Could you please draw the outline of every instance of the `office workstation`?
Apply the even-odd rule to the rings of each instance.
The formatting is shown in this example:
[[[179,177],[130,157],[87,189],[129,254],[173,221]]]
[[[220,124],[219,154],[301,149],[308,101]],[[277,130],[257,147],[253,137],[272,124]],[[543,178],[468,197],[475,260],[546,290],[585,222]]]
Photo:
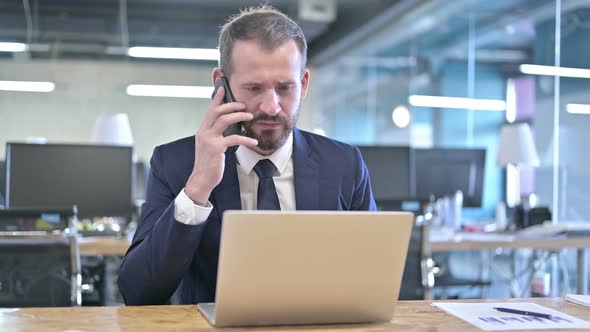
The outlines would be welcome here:
[[[15,1],[0,5],[0,20],[8,24],[0,42],[0,307],[19,308],[2,316],[22,329],[102,329],[110,327],[130,330],[149,328],[210,328],[195,306],[135,307],[139,304],[194,304],[214,301],[224,211],[236,209],[333,210],[375,210],[379,213],[411,212],[414,216],[405,259],[399,284],[400,294],[391,297],[396,306],[392,323],[356,326],[337,325],[325,329],[473,329],[477,328],[429,303],[434,300],[474,303],[536,303],[588,321],[588,309],[564,302],[565,294],[588,294],[588,252],[590,245],[589,175],[590,159],[583,143],[589,140],[587,50],[589,5],[584,1],[546,0],[495,1],[370,1],[362,6],[352,1],[303,0],[266,2],[292,18],[305,35],[307,63],[283,91],[254,96],[252,86],[262,87],[262,79],[237,86],[237,80],[256,75],[255,69],[270,65],[274,52],[238,47],[239,51],[256,56],[240,56],[230,71],[225,65],[219,34],[230,16],[260,1],[228,1],[218,2],[142,0],[80,3],[70,0],[32,5]],[[241,119],[239,145],[264,157],[263,151],[277,152],[285,141],[292,145],[286,164],[274,159],[274,182],[232,144],[225,146],[221,180],[212,186],[216,174],[198,164],[227,141],[227,133],[212,140],[212,109],[229,110],[234,99],[250,108],[258,97],[260,113],[277,111],[269,117]],[[181,248],[194,254],[192,265],[165,258]],[[287,135],[270,144],[256,130],[278,131],[284,124]],[[324,246],[305,256],[317,258],[337,240],[328,236]],[[178,322],[160,326],[159,315],[178,317]],[[212,89],[227,77],[223,99]],[[89,320],[52,319],[56,312]],[[106,306],[110,308],[43,308],[55,306]],[[360,245],[371,232],[367,228],[352,245]],[[195,206],[182,211],[179,196]],[[277,191],[267,202],[261,188]],[[285,99],[293,85],[298,98]],[[339,296],[348,302],[353,287]],[[211,54],[203,58],[196,51],[207,48]],[[208,182],[195,175],[206,169]],[[370,292],[356,292],[361,303]],[[210,190],[192,190],[206,182]],[[41,318],[37,323],[27,319],[29,314]],[[142,314],[155,321],[136,321]],[[249,146],[253,137],[262,145]],[[170,271],[170,279],[157,271]]]

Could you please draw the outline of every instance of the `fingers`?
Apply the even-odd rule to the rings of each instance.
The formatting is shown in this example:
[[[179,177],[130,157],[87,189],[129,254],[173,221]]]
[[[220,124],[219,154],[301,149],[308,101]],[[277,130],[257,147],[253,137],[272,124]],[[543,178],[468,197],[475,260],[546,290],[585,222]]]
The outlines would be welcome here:
[[[256,147],[258,144],[258,140],[248,137],[240,135],[231,135],[224,138],[224,145],[227,147],[242,145],[243,145],[250,147]]]
[[[226,114],[222,115],[218,118],[210,129],[216,133],[221,134],[230,126],[239,122],[249,121],[253,119],[253,114],[245,112],[233,112]]]
[[[223,86],[220,86],[217,91],[213,99],[213,105],[221,105],[225,96],[225,90]]]
[[[225,91],[223,87],[220,87],[217,92],[209,108],[205,114],[201,127],[206,128],[210,128],[214,126],[220,116],[234,112],[242,112],[246,110],[246,105],[242,103],[234,102],[228,103],[224,103],[223,99],[225,95]]]
[[[211,110],[218,106],[223,104],[223,100],[225,95],[225,90],[223,87],[219,87],[219,88],[216,93],[210,106],[204,116],[203,119],[201,126],[207,128],[211,126],[215,121],[214,112]]]

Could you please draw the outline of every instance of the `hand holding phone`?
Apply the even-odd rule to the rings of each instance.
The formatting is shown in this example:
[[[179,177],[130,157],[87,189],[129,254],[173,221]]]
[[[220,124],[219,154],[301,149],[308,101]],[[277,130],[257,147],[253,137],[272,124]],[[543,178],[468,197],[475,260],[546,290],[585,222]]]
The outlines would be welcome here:
[[[211,104],[195,134],[195,145],[193,170],[185,185],[185,193],[192,201],[198,204],[206,204],[214,188],[220,183],[223,178],[225,166],[225,152],[238,146],[242,145],[250,147],[257,147],[258,141],[245,135],[240,135],[243,121],[249,121],[253,120],[253,114],[246,111],[246,105],[235,101],[226,78],[219,77],[213,94],[214,98],[219,88],[224,87],[224,100],[221,100],[221,96],[217,96]],[[228,123],[232,124],[236,121],[241,121],[234,125],[224,128]],[[222,134],[227,137],[219,138]],[[230,103],[228,106],[223,103]]]
[[[225,93],[223,103],[237,102],[236,101],[230,88],[229,83],[226,77],[221,76],[216,84],[212,96],[212,100],[215,96],[219,88],[223,86]],[[223,133],[224,136],[236,135],[243,135],[242,130],[242,122],[238,122],[229,126]]]

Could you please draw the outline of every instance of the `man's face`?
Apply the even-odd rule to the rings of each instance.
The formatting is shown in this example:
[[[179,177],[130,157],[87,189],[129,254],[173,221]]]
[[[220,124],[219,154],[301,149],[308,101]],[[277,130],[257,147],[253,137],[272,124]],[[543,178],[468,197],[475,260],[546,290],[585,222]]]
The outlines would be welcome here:
[[[232,51],[232,73],[230,79],[230,86],[237,101],[247,105],[247,111],[254,115],[254,119],[245,123],[246,135],[258,140],[258,152],[262,154],[270,154],[278,148],[283,145],[295,126],[297,121],[301,99],[306,95],[309,79],[309,72],[306,68],[302,76],[301,73],[301,55],[294,41],[289,41],[274,50],[266,50],[261,48],[256,41],[237,41]]]

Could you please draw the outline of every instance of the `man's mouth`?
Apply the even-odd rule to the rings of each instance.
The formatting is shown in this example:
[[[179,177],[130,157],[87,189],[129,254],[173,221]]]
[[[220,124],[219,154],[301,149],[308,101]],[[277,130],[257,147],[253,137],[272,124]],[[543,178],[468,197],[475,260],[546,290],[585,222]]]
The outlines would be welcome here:
[[[256,125],[263,128],[275,128],[273,127],[281,126],[281,122],[264,120],[260,120],[255,122]]]

